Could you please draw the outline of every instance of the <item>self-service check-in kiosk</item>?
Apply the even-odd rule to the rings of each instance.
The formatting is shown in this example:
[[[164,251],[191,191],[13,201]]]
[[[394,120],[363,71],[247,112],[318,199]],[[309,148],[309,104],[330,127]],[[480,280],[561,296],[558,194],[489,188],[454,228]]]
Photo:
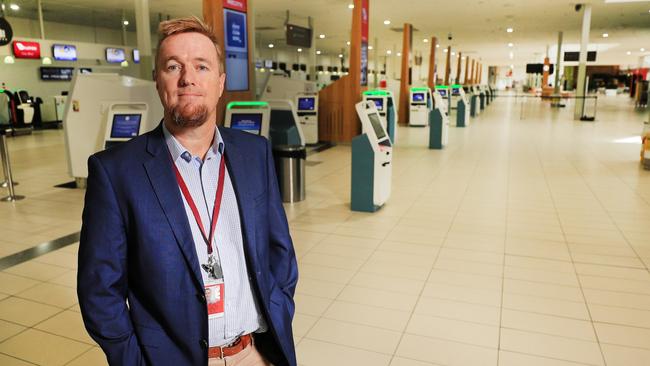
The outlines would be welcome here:
[[[146,132],[145,123],[147,119],[148,107],[147,103],[138,103],[120,102],[118,103],[110,103],[108,107],[105,127],[104,148],[108,148],[127,141]]]
[[[423,127],[427,125],[428,121],[428,116],[431,106],[431,93],[429,88],[425,87],[412,87],[409,92],[409,126],[414,126]]]
[[[395,100],[392,93],[388,90],[370,90],[362,92],[363,101],[370,101],[374,102],[382,120],[382,124],[387,131],[393,146],[396,142],[397,134],[397,114]]]
[[[267,102],[259,101],[240,101],[238,102],[231,102],[227,105],[224,126],[230,128],[243,131],[268,138],[269,134],[270,109]]]
[[[470,113],[468,101],[464,91],[461,85],[456,84],[451,86],[451,95],[455,98],[456,104],[456,127],[465,127],[469,125],[469,121]]]
[[[477,87],[479,96],[480,104],[480,109],[481,111],[485,109],[486,105],[486,94],[484,89],[483,86],[479,86]]]
[[[470,101],[471,103],[471,108],[470,113],[472,117],[475,117],[479,115],[481,111],[480,102],[480,92],[478,86],[474,85],[472,87],[471,85],[471,90],[472,96]]]
[[[305,142],[308,144],[314,144],[318,143],[318,94],[314,93],[309,94],[301,93],[296,96],[295,101],[297,108],[297,115],[305,137]]]
[[[449,117],[447,113],[447,101],[445,101],[439,92],[433,93],[434,107],[429,114],[429,123],[430,127],[429,134],[429,149],[441,149],[448,144],[449,126]]]
[[[451,114],[451,91],[449,87],[450,86],[446,86],[440,85],[435,87],[435,91],[442,99],[444,105],[445,105],[444,109],[443,109],[448,116]]]
[[[368,101],[363,101],[356,104],[357,113],[361,121],[364,133],[352,139],[351,203],[352,211],[374,212],[383,206],[390,197],[392,173],[392,145],[387,132],[382,125],[379,113],[374,102]]]

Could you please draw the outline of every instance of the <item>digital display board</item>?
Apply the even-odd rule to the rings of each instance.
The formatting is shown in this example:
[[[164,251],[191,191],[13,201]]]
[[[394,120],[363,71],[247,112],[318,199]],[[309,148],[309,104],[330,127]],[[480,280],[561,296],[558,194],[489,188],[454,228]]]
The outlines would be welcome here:
[[[52,47],[53,56],[55,60],[64,61],[77,61],[77,48],[73,45],[58,44],[54,44]]]
[[[298,98],[298,110],[301,111],[313,111],[315,108],[315,98],[313,97],[302,97]]]
[[[126,60],[125,50],[121,48],[106,48],[106,61],[110,63],[120,63]]]
[[[132,58],[135,64],[140,62],[140,57],[139,50],[137,49],[133,49],[132,52]]]
[[[40,79],[44,81],[68,81],[72,80],[73,74],[74,72],[74,68],[68,67],[40,67]]]
[[[285,30],[286,28],[286,41],[287,45],[307,48],[311,48],[312,33],[312,29],[298,26],[297,25],[287,24]]]
[[[249,89],[248,70],[249,61],[247,38],[247,14],[243,12],[227,9],[223,9],[224,19],[225,51],[226,79],[226,91],[245,91]]]

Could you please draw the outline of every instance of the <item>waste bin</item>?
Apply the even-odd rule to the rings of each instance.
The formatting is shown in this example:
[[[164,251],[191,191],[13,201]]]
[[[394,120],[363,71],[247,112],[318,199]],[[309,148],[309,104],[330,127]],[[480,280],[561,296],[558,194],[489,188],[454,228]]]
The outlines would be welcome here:
[[[296,145],[278,145],[273,147],[273,153],[280,192],[283,202],[288,203],[301,201],[305,199],[305,172],[306,150],[304,146]]]

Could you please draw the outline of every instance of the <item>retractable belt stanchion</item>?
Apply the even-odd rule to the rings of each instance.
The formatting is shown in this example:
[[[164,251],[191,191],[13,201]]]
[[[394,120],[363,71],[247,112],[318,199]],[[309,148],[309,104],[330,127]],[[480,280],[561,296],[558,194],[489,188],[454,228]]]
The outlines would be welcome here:
[[[11,202],[24,199],[24,196],[16,195],[14,189],[14,184],[12,176],[10,160],[7,143],[6,136],[6,131],[0,129],[0,151],[2,159],[3,169],[5,173],[6,178],[6,182],[5,182],[9,192],[9,195],[0,199],[0,201],[5,202]]]

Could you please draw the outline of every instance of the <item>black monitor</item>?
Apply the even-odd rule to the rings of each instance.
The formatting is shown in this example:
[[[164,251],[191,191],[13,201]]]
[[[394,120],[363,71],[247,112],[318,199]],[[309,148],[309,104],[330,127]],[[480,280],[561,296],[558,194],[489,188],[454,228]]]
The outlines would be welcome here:
[[[300,70],[303,71],[307,71],[307,65],[305,64],[300,64]]]
[[[443,97],[447,97],[447,89],[437,89],[437,92]]]
[[[295,71],[299,71],[300,69],[300,65],[298,64],[292,64],[292,70]]]
[[[316,65],[316,71],[324,71],[324,67],[322,65],[318,65],[317,67]]]
[[[379,115],[380,114],[372,112],[374,113],[369,113],[368,116],[370,122],[377,137],[378,142],[380,142],[386,138],[387,136],[383,127],[381,123],[381,120]]]
[[[332,74],[331,76],[330,74],[330,79],[331,81],[335,81],[339,79],[341,77],[338,75]]]
[[[328,73],[329,72],[333,72],[334,71],[333,67],[329,66],[327,68]]]
[[[382,112],[384,109],[384,99],[382,98],[373,98],[371,97],[366,99],[369,101],[373,101],[378,111]]]
[[[240,130],[258,135],[261,133],[262,125],[263,113],[231,113],[231,119],[230,128]]]
[[[114,114],[113,117],[110,138],[130,138],[138,136],[139,132],[142,115],[140,114]]]
[[[423,103],[426,102],[425,93],[423,92],[419,92],[417,93],[413,93],[412,100],[414,102],[419,102]]]
[[[297,110],[300,111],[314,111],[316,102],[315,101],[315,97],[299,97],[298,100],[298,106]]]
[[[452,95],[455,96],[459,96],[460,94],[460,87],[455,87],[453,88],[452,89]]]
[[[271,68],[273,69],[277,69],[278,67],[278,63],[276,62],[272,62],[272,64]]]
[[[281,61],[278,65],[278,67],[280,70],[287,71],[287,67],[286,63],[282,62]]]

